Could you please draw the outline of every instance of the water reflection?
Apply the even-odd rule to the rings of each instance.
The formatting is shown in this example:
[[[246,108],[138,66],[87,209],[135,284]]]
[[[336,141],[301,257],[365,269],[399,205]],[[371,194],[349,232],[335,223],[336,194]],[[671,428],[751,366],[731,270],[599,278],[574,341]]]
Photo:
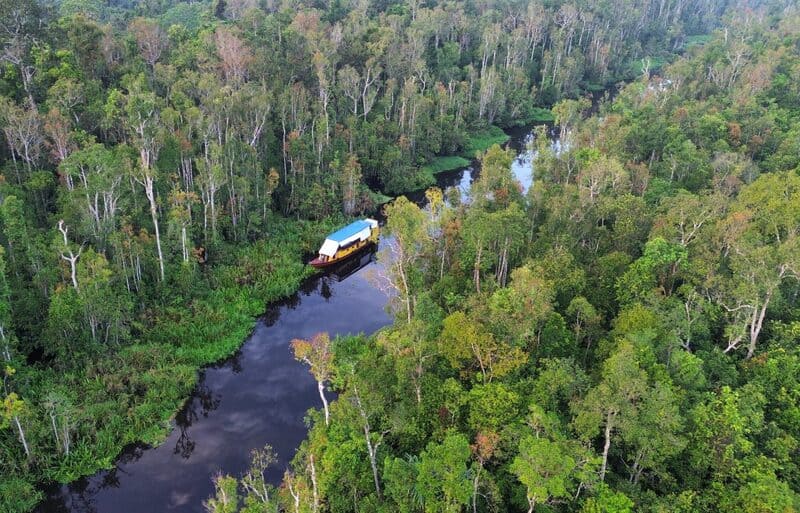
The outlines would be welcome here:
[[[278,464],[267,472],[269,482],[279,483],[285,467],[306,435],[305,415],[309,408],[320,408],[315,382],[305,366],[295,361],[288,345],[293,338],[307,338],[323,330],[333,336],[351,333],[372,333],[392,322],[385,310],[387,296],[367,280],[367,274],[379,274],[380,263],[375,261],[375,247],[325,273],[307,280],[294,295],[267,308],[250,337],[233,357],[205,369],[193,394],[175,418],[173,430],[162,445],[152,448],[134,444],[123,451],[114,468],[48,491],[48,499],[36,510],[41,513],[113,513],[192,512],[202,511],[202,502],[213,493],[212,476],[219,471],[238,476],[248,468],[250,450],[270,444],[278,454]],[[470,187],[479,170],[469,167],[437,176],[440,188],[457,187],[463,199],[468,197]],[[511,145],[521,154],[527,150],[528,134],[512,137]],[[531,155],[520,155],[515,162],[515,174],[530,168]]]
[[[376,261],[377,245],[373,244],[357,255],[332,268],[328,274],[330,278],[338,282],[342,281],[353,275],[370,264]],[[323,280],[323,297],[325,297],[325,289],[330,289],[326,280]]]
[[[238,476],[248,468],[250,450],[269,444],[278,452],[279,462],[266,476],[276,485],[308,430],[303,420],[308,409],[321,407],[315,382],[305,366],[294,360],[288,343],[294,338],[307,338],[320,331],[328,331],[332,337],[349,333],[372,333],[392,322],[384,309],[387,298],[367,281],[365,274],[379,266],[375,259],[375,247],[327,272],[306,281],[296,294],[267,308],[248,340],[234,356],[204,370],[192,395],[174,419],[174,428],[162,445],[153,448],[137,445],[126,448],[119,458],[114,469],[49,490],[47,500],[36,510],[40,512],[105,513],[195,512],[202,511],[202,502],[213,493],[212,476],[220,471]]]
[[[175,422],[179,432],[173,452],[187,460],[195,449],[196,443],[190,436],[189,428],[202,416],[207,418],[210,413],[219,407],[221,400],[221,395],[205,385],[202,378],[192,397],[184,408],[176,415]],[[232,372],[237,373],[242,372],[240,353],[238,352],[230,361]]]

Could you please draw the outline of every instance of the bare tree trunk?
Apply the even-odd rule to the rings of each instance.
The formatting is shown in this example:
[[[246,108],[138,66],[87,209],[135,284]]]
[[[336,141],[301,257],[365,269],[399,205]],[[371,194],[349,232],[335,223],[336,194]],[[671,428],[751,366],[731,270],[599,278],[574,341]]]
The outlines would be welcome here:
[[[324,385],[323,381],[317,381],[319,394],[324,406],[325,420],[326,426],[329,426],[329,407],[328,402],[324,394]]]
[[[71,279],[73,286],[76,291],[78,290],[78,284],[76,274],[76,263],[82,252],[82,246],[76,255],[69,247],[69,243],[67,235],[68,229],[64,224],[64,220],[59,220],[58,225],[58,230],[62,233],[65,249],[68,250],[68,254],[61,253],[62,258],[70,263],[71,275]]]
[[[313,454],[309,454],[309,462],[311,474],[313,497],[313,509],[314,513],[316,513],[319,509],[319,501],[317,481],[316,476],[316,472]]]
[[[480,472],[482,467],[479,466],[474,477],[473,482],[472,506],[473,513],[477,513],[477,503],[478,491],[480,480]]]
[[[56,422],[55,413],[54,411],[50,411],[49,414],[51,420],[51,424],[53,431],[54,437],[56,442],[56,446],[59,447],[61,446],[60,438],[59,438],[57,426]]]
[[[181,235],[182,253],[184,262],[188,262],[188,258],[187,239],[186,226],[181,226]]]
[[[160,231],[158,222],[157,205],[156,207],[153,179],[151,176],[147,175],[144,180],[145,191],[150,205],[150,210],[151,216],[154,226],[159,264],[160,276],[161,281],[165,280],[164,262],[160,238]]]
[[[29,447],[26,440],[23,429],[19,420],[19,417],[15,415],[13,419],[18,430],[19,438],[23,446],[26,456],[30,458],[30,452]]]
[[[600,480],[603,481],[606,473],[608,456],[611,442],[611,435],[613,427],[613,422],[615,415],[612,411],[609,411],[607,415],[604,436],[604,445],[602,457],[602,461],[600,475]]]
[[[480,267],[481,263],[482,249],[480,241],[478,241],[478,249],[474,265],[473,275],[476,291],[478,293],[480,293]]]
[[[293,499],[294,511],[296,513],[300,513],[300,497],[299,493],[295,491],[291,480],[287,481],[289,492]]]
[[[360,397],[356,388],[354,386],[354,393],[358,409],[363,421],[363,428],[371,466],[377,495],[379,499],[382,499],[377,463],[377,459],[376,454],[377,450],[377,446],[372,444],[370,426],[366,412],[363,407]]]
[[[753,319],[750,326],[750,337],[746,359],[750,359],[754,354],[757,342],[765,317],[767,308],[770,302],[772,291],[769,290],[760,309],[754,309],[753,315]]]
[[[0,325],[0,339],[3,343],[2,352],[3,357],[7,362],[11,362],[11,352],[10,345],[7,338],[5,334],[5,330],[4,326]]]

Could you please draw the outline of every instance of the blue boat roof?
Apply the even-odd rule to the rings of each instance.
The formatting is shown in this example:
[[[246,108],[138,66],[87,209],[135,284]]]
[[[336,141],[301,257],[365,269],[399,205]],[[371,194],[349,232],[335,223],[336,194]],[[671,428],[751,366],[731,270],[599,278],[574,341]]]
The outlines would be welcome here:
[[[365,229],[370,227],[370,224],[364,220],[358,220],[346,226],[327,236],[328,239],[338,242],[341,242],[351,237]]]

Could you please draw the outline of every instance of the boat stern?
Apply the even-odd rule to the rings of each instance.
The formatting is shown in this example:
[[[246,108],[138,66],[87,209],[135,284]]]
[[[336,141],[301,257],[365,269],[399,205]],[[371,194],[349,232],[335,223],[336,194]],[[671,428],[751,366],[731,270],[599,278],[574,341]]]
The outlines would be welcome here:
[[[309,262],[309,265],[316,268],[321,268],[325,267],[330,264],[330,262],[325,260],[320,256],[319,255],[313,259]]]

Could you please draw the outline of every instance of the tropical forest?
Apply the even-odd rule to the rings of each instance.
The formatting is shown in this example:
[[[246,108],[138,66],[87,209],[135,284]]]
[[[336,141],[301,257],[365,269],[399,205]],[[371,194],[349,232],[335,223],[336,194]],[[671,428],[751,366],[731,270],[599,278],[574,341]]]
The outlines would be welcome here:
[[[668,513],[800,513],[800,4],[782,0],[0,0],[0,512],[5,513]]]

